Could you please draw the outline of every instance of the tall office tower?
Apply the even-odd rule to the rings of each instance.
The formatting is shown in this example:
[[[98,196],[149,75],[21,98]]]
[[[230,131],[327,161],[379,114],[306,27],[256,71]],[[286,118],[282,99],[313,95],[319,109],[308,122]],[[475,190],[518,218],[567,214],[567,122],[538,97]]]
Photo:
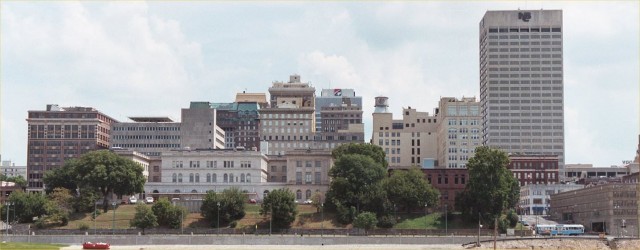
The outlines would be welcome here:
[[[315,117],[314,113],[315,109],[315,88],[308,83],[301,83],[299,75],[291,75],[289,82],[274,82],[269,89],[270,97],[270,103],[268,108],[260,110],[260,121],[262,140],[266,141],[268,149],[266,150],[268,155],[284,155],[286,150],[292,150],[298,148],[310,148],[312,145],[313,137],[315,133]]]
[[[259,150],[260,143],[259,126],[259,112],[260,104],[257,102],[235,102],[233,103],[212,103],[211,107],[217,110],[217,125],[225,132],[225,147],[228,148],[243,147],[247,149],[255,148]],[[263,99],[266,103],[266,98]]]
[[[482,142],[481,137],[481,118],[479,110],[480,103],[477,102],[475,97],[464,97],[460,99],[449,97],[444,97],[440,99],[437,115],[438,119],[438,133],[437,137],[438,145],[438,166],[445,168],[465,168],[469,158],[473,157],[476,147],[480,146]]]
[[[192,149],[224,149],[225,143],[224,132],[216,123],[217,119],[216,118],[217,111],[213,108],[209,102],[191,102],[190,107],[181,111],[181,125],[180,129],[181,133],[181,147]]]
[[[26,120],[28,124],[27,178],[29,191],[43,191],[42,179],[46,171],[63,166],[64,162],[69,159],[75,158],[89,151],[103,149],[108,149],[110,144],[109,139],[112,125],[116,120],[91,107],[60,107],[56,105],[47,105],[46,110],[28,111],[28,116]]]
[[[362,108],[362,96],[355,96],[355,91],[352,89],[322,89],[320,97],[316,97],[315,104],[315,114],[316,120],[315,124],[316,128],[316,131],[323,131],[322,126],[322,119],[321,112],[323,107],[338,107],[345,106],[358,107]]]
[[[159,158],[161,153],[181,148],[181,133],[180,129],[181,123],[175,122],[170,117],[128,117],[133,122],[120,122],[112,124],[111,139],[111,144],[112,148],[124,148],[136,151],[152,158]]]
[[[321,93],[321,97],[316,97],[316,134],[314,138],[314,148],[332,149],[344,143],[364,143],[364,125],[362,121],[362,97],[355,96],[355,92],[351,89],[323,89]]]
[[[408,168],[414,166],[418,166],[426,168],[431,168],[436,165],[437,153],[437,117],[426,112],[418,112],[410,107],[403,109],[403,118],[400,120],[393,120],[393,114],[388,111],[388,97],[375,97],[375,109],[373,115],[373,126],[372,143],[383,148],[390,168]]]
[[[515,11],[487,11],[479,25],[480,71],[480,87],[483,140],[484,145],[502,148],[505,152],[522,154],[557,155],[561,174],[563,173],[564,155],[563,57],[562,10],[517,10]]]

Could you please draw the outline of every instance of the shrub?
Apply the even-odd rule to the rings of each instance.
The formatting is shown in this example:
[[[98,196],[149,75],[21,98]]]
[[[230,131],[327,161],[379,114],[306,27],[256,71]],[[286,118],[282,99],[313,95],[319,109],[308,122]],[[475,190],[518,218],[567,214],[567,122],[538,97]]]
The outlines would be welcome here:
[[[397,222],[395,218],[391,215],[384,215],[386,216],[381,216],[378,220],[377,227],[382,228],[392,228]]]
[[[515,227],[517,224],[519,220],[519,218],[517,214],[512,210],[510,210],[507,212],[507,216],[508,222],[510,227]]]
[[[358,215],[355,219],[353,223],[354,227],[359,228],[365,229],[365,231],[371,229],[375,228],[375,226],[378,222],[374,213],[368,212],[363,212]]]
[[[82,222],[77,225],[79,230],[88,230],[90,228],[89,225],[85,224],[87,223],[82,223]]]
[[[237,225],[237,221],[233,221],[229,223],[229,227],[231,228],[235,228]]]

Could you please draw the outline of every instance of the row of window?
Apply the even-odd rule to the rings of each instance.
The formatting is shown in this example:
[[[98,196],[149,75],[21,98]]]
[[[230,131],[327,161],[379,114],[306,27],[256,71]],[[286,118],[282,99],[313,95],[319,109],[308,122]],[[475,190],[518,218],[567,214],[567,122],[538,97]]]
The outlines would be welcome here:
[[[563,35],[558,34],[550,35],[520,35],[516,34],[514,35],[489,35],[488,38],[491,39],[561,39]]]
[[[180,131],[180,127],[179,126],[165,127],[146,127],[148,126],[140,127],[136,126],[124,127],[114,126],[111,130],[118,131]]]
[[[317,172],[313,173],[315,178],[314,179],[312,183],[312,172],[305,172],[304,175],[304,181],[303,178],[303,173],[301,172],[296,172],[296,184],[322,184],[321,179],[321,172]]]
[[[280,119],[278,118],[287,119],[291,119],[304,118],[309,119],[311,118],[311,114],[261,114],[261,118],[264,119],[268,119],[266,118],[272,119],[270,118]]]
[[[110,145],[113,147],[128,148],[180,148],[180,144],[133,144],[129,144],[125,143],[123,144],[114,144]]]
[[[180,135],[112,135],[112,139],[120,139],[124,140],[131,139],[129,140],[155,139],[174,139],[178,140],[180,139]]]
[[[234,174],[228,174],[226,173],[222,175],[222,183],[232,183],[236,182],[245,183],[251,183],[251,174],[247,173],[248,174],[242,173],[238,176],[234,176]],[[219,182],[217,174],[206,173],[206,179],[202,182],[210,183],[214,183]],[[188,176],[188,183],[200,183],[200,173],[190,173]],[[172,183],[183,183],[183,173],[173,173],[172,176]]]
[[[535,33],[540,32],[545,33],[554,32],[561,32],[561,28],[559,27],[518,27],[514,28],[489,28],[489,33]]]
[[[310,168],[311,167],[316,166],[314,167],[318,168],[322,167],[322,161],[304,161],[304,167]],[[296,161],[296,167],[298,168],[302,168],[303,166],[303,161]],[[313,164],[315,165],[312,165]]]

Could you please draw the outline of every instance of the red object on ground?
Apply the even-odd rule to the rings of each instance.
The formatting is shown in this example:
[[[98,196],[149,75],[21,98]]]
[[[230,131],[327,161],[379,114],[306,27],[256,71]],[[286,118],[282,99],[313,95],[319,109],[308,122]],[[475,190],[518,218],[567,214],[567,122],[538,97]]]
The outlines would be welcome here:
[[[99,242],[95,243],[89,242],[85,242],[83,245],[83,249],[110,249],[110,245],[109,243]]]

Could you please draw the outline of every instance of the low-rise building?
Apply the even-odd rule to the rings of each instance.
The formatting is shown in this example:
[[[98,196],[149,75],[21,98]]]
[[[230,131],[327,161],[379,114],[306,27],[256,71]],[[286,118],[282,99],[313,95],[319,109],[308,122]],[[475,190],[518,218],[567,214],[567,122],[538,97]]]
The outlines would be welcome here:
[[[508,156],[510,161],[508,168],[519,182],[521,187],[528,184],[552,184],[559,183],[559,163],[558,156],[554,155],[524,155],[512,154]]]
[[[20,165],[16,166],[13,162],[9,160],[10,161],[2,161],[0,168],[0,174],[1,174],[7,177],[13,177],[22,176],[26,181],[27,173],[27,169],[26,165]]]
[[[548,215],[551,202],[550,195],[583,188],[585,186],[572,183],[568,184],[561,184],[557,183],[555,184],[529,184],[520,187],[520,197],[517,209],[518,214],[523,215]]]
[[[636,235],[638,224],[637,185],[634,183],[608,183],[550,195],[551,202],[550,211],[551,218],[559,222],[569,223],[584,224],[586,231],[605,232],[612,235],[621,236],[629,236]]]

